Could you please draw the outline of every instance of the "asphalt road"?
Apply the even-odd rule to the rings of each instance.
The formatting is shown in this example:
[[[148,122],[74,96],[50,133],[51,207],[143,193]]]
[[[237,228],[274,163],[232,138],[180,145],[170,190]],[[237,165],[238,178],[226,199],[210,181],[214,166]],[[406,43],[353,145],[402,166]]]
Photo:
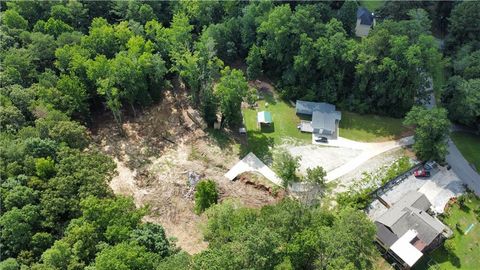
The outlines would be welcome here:
[[[480,175],[471,167],[466,159],[462,155],[458,149],[453,142],[449,139],[448,145],[448,149],[449,153],[446,157],[447,162],[451,165],[453,170],[459,177],[468,187],[469,189],[473,190],[476,195],[480,197]]]

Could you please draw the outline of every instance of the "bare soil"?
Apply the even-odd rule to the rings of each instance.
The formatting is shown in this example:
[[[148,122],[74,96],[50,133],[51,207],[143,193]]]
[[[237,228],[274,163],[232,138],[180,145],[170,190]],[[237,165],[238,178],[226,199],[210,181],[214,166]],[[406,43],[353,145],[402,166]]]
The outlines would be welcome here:
[[[137,118],[127,118],[123,124],[124,136],[119,131],[112,118],[105,115],[96,120],[96,126],[91,131],[96,147],[113,158],[116,162],[118,175],[109,183],[115,194],[132,196],[137,206],[148,206],[150,210],[144,220],[161,224],[169,237],[175,238],[179,247],[191,254],[199,253],[209,245],[203,239],[201,227],[205,217],[194,214],[194,193],[188,183],[188,172],[192,171],[200,174],[202,179],[212,179],[217,183],[221,201],[227,198],[235,198],[248,207],[259,207],[277,202],[283,195],[272,192],[272,188],[258,182],[253,175],[243,174],[239,181],[230,181],[223,176],[239,159],[239,147],[221,144],[206,132],[196,127],[184,112],[186,108],[186,98],[184,93],[168,91],[161,103],[137,114]]]

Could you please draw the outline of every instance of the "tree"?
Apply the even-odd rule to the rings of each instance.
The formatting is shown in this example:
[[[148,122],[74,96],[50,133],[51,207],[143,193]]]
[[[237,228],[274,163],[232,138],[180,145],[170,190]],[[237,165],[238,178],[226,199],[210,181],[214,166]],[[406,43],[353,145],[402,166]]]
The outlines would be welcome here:
[[[27,205],[36,205],[38,198],[38,192],[28,187],[22,185],[18,185],[13,188],[8,192],[3,200],[3,204],[2,211],[7,211],[11,210],[15,207],[20,209]]]
[[[134,230],[133,230],[131,238],[139,244],[145,247],[150,252],[157,254],[162,258],[168,257],[170,254],[170,245],[168,240],[166,237],[163,227],[160,225],[152,223],[144,223]]]
[[[342,24],[347,34],[348,33],[351,37],[354,33],[357,19],[356,13],[358,8],[358,5],[356,1],[345,1],[341,7],[337,12],[336,16],[341,23],[342,21]]]
[[[56,172],[55,165],[54,161],[50,158],[52,157],[48,157],[46,158],[39,158],[35,160],[35,164],[36,172],[37,176],[41,178],[42,179],[47,180],[54,176]]]
[[[305,178],[305,181],[317,184],[321,186],[324,186],[325,184],[325,177],[327,174],[325,170],[320,166],[318,166],[312,169],[308,167],[307,170],[306,169],[307,174]]]
[[[123,242],[114,246],[108,246],[101,251],[97,256],[95,260],[95,269],[102,270],[116,269],[123,270],[153,270],[157,268],[155,267],[159,260],[159,256],[153,253],[147,251],[145,247],[139,245],[134,242]]]
[[[275,154],[273,161],[273,167],[277,174],[283,181],[282,183],[284,187],[288,187],[289,184],[298,180],[298,176],[296,174],[297,169],[299,168],[300,163],[300,157],[294,157],[286,150],[281,150],[280,152]]]
[[[217,203],[218,197],[218,193],[216,183],[211,180],[208,179],[200,181],[196,186],[195,197],[195,210],[198,215],[203,212],[212,205]]]
[[[4,213],[0,218],[0,238],[1,248],[0,254],[2,257],[15,257],[23,250],[28,250],[31,238],[37,228],[39,220],[39,210],[37,206],[27,205],[20,209],[15,207],[11,210]]]
[[[442,102],[448,110],[449,118],[460,123],[471,126],[475,126],[479,123],[480,111],[480,79],[465,80],[458,76],[453,76],[448,81],[442,92]]]
[[[449,35],[447,39],[447,43],[452,47],[468,43],[472,41],[480,41],[480,36],[479,38],[478,32],[480,32],[480,19],[478,15],[480,12],[480,3],[473,1],[466,1],[458,4],[453,8],[449,21],[450,21],[449,30]]]
[[[28,26],[28,21],[23,18],[19,13],[14,10],[10,9],[9,9],[2,13],[2,21],[4,25],[11,29],[21,29],[26,30]]]
[[[7,270],[20,270],[20,266],[18,262],[13,258],[8,258],[0,262],[0,269]]]
[[[257,78],[261,75],[262,71],[262,58],[261,49],[255,45],[253,45],[250,49],[248,55],[246,59],[247,67],[247,76],[249,80],[253,80]]]
[[[368,269],[372,267],[371,260],[376,251],[375,246],[372,244],[375,236],[375,226],[368,219],[365,214],[357,210],[346,209],[341,211],[337,218],[324,237],[320,239],[321,243],[320,246],[323,246],[317,256],[316,265],[321,269]]]
[[[218,96],[220,110],[222,114],[222,121],[231,127],[242,124],[241,103],[246,94],[248,90],[248,85],[242,71],[234,69],[232,70],[227,66],[222,72],[222,76],[219,83],[217,84],[215,92],[216,96]]]
[[[414,125],[415,127],[414,143],[413,148],[418,158],[422,160],[430,160],[443,161],[447,153],[447,141],[449,132],[450,124],[447,118],[447,111],[442,108],[435,108],[431,110],[416,106],[408,113],[403,124],[410,125]]]

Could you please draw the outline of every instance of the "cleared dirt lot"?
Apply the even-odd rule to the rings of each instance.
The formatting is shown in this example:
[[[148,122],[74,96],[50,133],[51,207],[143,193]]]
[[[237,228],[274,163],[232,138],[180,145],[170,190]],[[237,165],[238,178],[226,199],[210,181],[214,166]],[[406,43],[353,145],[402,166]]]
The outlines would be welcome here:
[[[127,119],[124,125],[125,136],[121,136],[111,119],[105,121],[94,130],[92,135],[98,149],[114,158],[116,162],[118,175],[111,181],[110,185],[114,193],[133,197],[138,207],[148,205],[150,212],[144,219],[163,225],[168,236],[176,238],[178,246],[192,254],[200,252],[208,246],[204,241],[200,226],[204,218],[193,213],[194,206],[193,193],[188,185],[187,175],[190,170],[199,174],[204,178],[212,179],[217,183],[220,193],[220,200],[227,198],[239,199],[243,204],[252,207],[259,207],[277,202],[281,196],[274,196],[260,185],[247,184],[249,176],[242,176],[242,181],[229,181],[224,176],[225,172],[238,161],[238,149],[231,147],[219,146],[218,142],[206,133],[189,123],[182,112],[182,104],[177,104],[178,97],[167,95],[162,103],[149,109],[135,119]]]

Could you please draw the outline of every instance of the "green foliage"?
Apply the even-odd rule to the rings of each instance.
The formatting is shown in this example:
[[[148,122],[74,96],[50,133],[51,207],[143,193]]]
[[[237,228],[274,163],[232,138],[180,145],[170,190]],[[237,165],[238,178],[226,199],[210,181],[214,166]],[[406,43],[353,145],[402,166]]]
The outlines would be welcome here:
[[[325,178],[327,174],[325,170],[321,166],[317,166],[317,167],[311,169],[309,168],[306,169],[307,174],[304,180],[308,182],[317,184],[321,186],[324,186],[325,184]]]
[[[55,163],[51,158],[52,157],[49,157],[45,158],[39,158],[35,160],[36,175],[45,180],[49,179],[54,176],[56,172]]]
[[[21,29],[26,30],[28,26],[28,21],[23,18],[19,13],[14,10],[10,9],[9,9],[2,13],[2,23],[9,28],[14,29]]]
[[[319,208],[309,208],[291,200],[284,200],[276,205],[263,207],[260,211],[242,207],[232,202],[222,203],[211,208],[206,212],[208,217],[206,232],[211,245],[209,249],[193,257],[193,269],[313,269],[315,264],[324,269],[344,269],[348,264],[361,265],[363,269],[371,267],[371,259],[375,249],[372,241],[375,234],[375,227],[362,212],[349,209],[340,211],[339,215],[334,215],[327,211]]]
[[[286,150],[281,150],[274,155],[273,164],[273,168],[282,180],[282,185],[287,188],[289,184],[298,180],[298,177],[296,173],[300,165],[300,157],[294,157]]]
[[[15,207],[20,209],[27,205],[35,205],[38,199],[38,192],[37,192],[31,188],[21,185],[19,185],[12,188],[5,196],[3,200],[2,211],[7,211],[11,210]]]
[[[411,165],[408,157],[402,157],[389,166],[384,166],[376,171],[375,173],[363,173],[362,178],[350,187],[348,191],[337,194],[337,201],[341,208],[350,207],[361,210],[366,208],[370,204],[373,199],[370,195],[375,189],[381,187],[394,178],[410,169]]]
[[[168,239],[167,239],[163,228],[161,225],[150,223],[144,223],[132,232],[131,238],[142,246],[146,247],[148,251],[157,254],[162,258],[166,257],[170,255],[170,245]]]
[[[198,215],[207,209],[212,205],[217,203],[219,195],[218,194],[216,183],[212,180],[206,179],[208,180],[203,180],[199,182],[196,186],[195,197],[195,210]]]
[[[448,41],[451,47],[456,46],[461,44],[465,44],[472,41],[480,41],[478,34],[480,31],[480,19],[478,15],[480,11],[480,3],[473,1],[467,1],[457,4],[453,9],[450,16],[449,21],[450,23],[449,28],[449,32]]]
[[[248,85],[242,71],[234,69],[232,71],[228,66],[222,71],[222,75],[220,81],[217,85],[215,91],[216,96],[218,96],[220,110],[223,116],[222,121],[226,124],[231,127],[240,125],[242,122],[241,103],[246,95],[248,90]]]
[[[27,205],[20,209],[15,207],[13,209],[2,214],[0,218],[0,240],[2,248],[0,254],[4,257],[15,257],[23,250],[28,250],[31,237],[39,222],[39,210],[37,206]]]
[[[471,126],[475,126],[479,123],[480,111],[480,77],[477,79],[466,80],[458,76],[452,76],[449,80],[442,93],[442,102],[447,106],[449,118],[460,123]]]
[[[184,252],[180,252],[178,253],[168,257],[160,262],[157,267],[156,269],[159,270],[187,270],[191,269],[191,257],[188,253]]]
[[[415,133],[414,137],[415,141],[413,148],[418,158],[422,160],[430,160],[443,161],[447,153],[447,140],[449,133],[450,123],[447,117],[447,111],[442,108],[435,108],[430,110],[420,107],[414,107],[407,115],[404,123],[407,125],[415,125]]]
[[[262,71],[262,58],[261,49],[255,45],[253,45],[250,49],[248,55],[246,59],[247,67],[247,76],[249,80],[253,80],[257,78],[261,75]]]
[[[125,270],[140,270],[157,269],[155,267],[159,260],[158,255],[146,251],[144,247],[140,246],[134,242],[124,242],[113,246],[109,246],[102,250],[97,256],[95,260],[95,269],[104,270],[114,269]]]
[[[8,258],[0,262],[0,269],[5,270],[20,270],[20,266],[18,262],[13,258]]]

